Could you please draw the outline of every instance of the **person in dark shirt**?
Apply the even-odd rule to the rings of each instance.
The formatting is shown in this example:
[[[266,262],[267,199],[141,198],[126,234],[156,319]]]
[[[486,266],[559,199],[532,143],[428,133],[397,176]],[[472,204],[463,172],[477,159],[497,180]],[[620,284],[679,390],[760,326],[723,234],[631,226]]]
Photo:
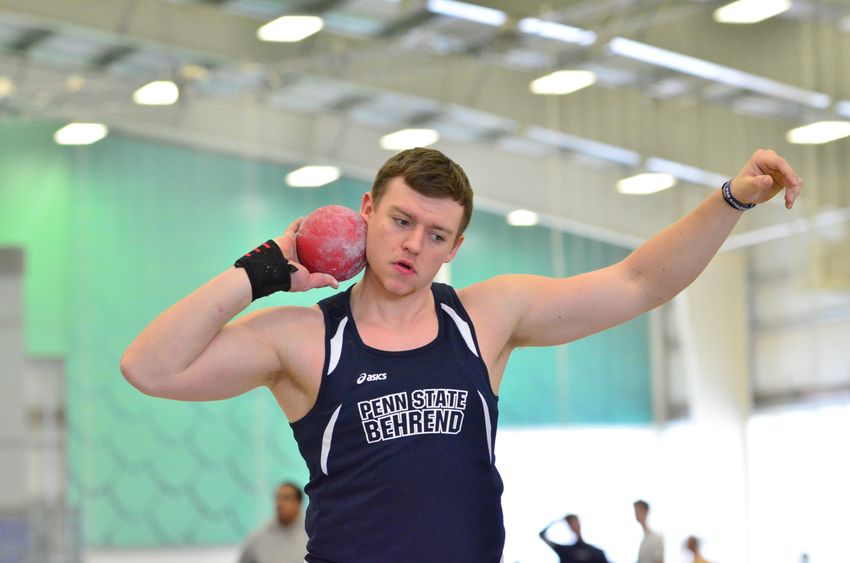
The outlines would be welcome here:
[[[545,527],[539,534],[540,538],[560,557],[560,563],[609,563],[603,551],[596,547],[585,542],[581,534],[580,522],[578,516],[574,514],[568,514],[563,518],[575,535],[576,541],[572,544],[559,544],[554,542],[547,537],[547,533],[550,527],[561,520],[556,520]]]

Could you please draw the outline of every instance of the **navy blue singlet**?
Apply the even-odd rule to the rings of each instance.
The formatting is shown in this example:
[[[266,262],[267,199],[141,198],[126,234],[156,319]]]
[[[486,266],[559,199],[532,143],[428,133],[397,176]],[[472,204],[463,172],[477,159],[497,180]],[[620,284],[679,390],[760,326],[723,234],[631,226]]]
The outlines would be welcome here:
[[[439,324],[438,338],[423,347],[406,351],[382,351],[365,345],[359,335],[350,310],[350,290],[321,301],[326,327],[324,372],[316,403],[306,416],[290,425],[310,473],[306,527],[309,536],[307,561],[313,563],[499,563],[505,539],[501,506],[502,480],[494,464],[493,449],[498,416],[497,397],[493,394],[471,321],[452,287],[434,282],[432,288]]]

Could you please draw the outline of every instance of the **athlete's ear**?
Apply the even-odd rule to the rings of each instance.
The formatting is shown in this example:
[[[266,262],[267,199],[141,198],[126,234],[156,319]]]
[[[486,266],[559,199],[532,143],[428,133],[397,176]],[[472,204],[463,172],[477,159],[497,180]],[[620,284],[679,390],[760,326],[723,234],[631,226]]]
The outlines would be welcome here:
[[[362,197],[360,212],[360,214],[363,219],[368,225],[369,221],[374,209],[371,192],[365,192]]]
[[[444,261],[444,263],[447,263],[454,259],[460,247],[464,240],[464,235],[461,235],[458,239],[453,249],[449,255]]]

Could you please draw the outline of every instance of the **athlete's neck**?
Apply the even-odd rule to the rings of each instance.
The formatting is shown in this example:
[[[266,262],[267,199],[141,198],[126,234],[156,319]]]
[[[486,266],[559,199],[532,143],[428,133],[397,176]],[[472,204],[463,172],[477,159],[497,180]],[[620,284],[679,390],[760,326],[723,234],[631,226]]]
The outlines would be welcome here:
[[[430,285],[405,295],[395,295],[388,292],[375,280],[366,274],[362,280],[358,282],[352,287],[351,296],[351,305],[352,313],[358,325],[387,326],[393,327],[397,330],[421,325],[425,321],[432,319],[436,316],[434,305],[434,300]]]

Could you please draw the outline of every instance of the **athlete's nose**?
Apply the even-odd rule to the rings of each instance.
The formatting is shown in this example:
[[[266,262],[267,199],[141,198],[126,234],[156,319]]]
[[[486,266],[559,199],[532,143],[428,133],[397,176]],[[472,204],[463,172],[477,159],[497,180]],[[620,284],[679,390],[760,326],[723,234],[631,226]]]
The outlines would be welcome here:
[[[421,250],[424,236],[424,229],[416,228],[409,231],[403,242],[403,246],[404,250],[412,254],[418,254]]]

